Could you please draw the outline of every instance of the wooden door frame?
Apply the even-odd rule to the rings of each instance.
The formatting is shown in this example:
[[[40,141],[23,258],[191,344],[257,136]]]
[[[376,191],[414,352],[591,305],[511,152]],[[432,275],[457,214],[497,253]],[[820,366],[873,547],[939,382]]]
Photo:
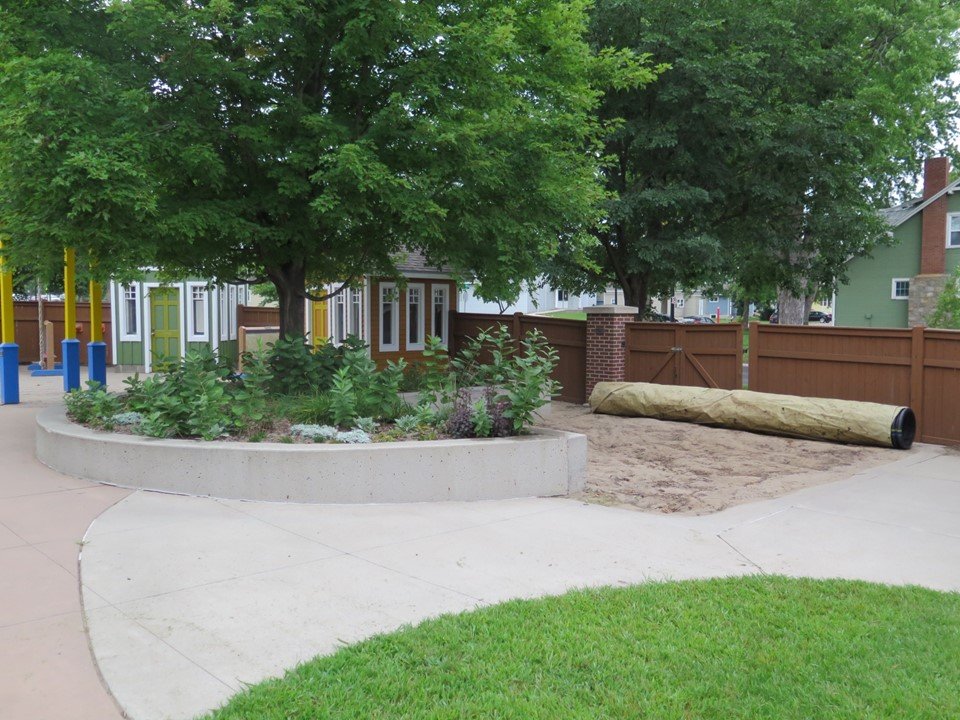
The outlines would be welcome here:
[[[150,290],[154,288],[175,288],[178,293],[178,311],[180,346],[180,358],[186,357],[186,335],[184,331],[184,286],[182,282],[175,285],[153,282],[143,282],[146,309],[144,327],[144,369],[146,373],[152,372],[152,302],[150,294]]]

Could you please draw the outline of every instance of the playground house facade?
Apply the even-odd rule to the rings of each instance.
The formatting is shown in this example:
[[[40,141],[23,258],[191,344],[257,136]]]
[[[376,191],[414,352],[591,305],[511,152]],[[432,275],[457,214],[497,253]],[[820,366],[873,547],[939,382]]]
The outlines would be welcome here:
[[[161,282],[155,274],[147,273],[139,280],[127,283],[111,281],[109,291],[114,362],[120,370],[143,370],[150,372],[158,362],[180,359],[191,349],[207,348],[230,364],[235,364],[238,352],[238,306],[248,303],[249,287],[241,284],[214,285],[210,280],[195,278]]]

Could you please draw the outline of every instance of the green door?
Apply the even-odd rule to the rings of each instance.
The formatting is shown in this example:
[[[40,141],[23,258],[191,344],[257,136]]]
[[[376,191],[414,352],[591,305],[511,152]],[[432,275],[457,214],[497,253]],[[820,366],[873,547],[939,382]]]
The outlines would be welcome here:
[[[180,355],[180,320],[179,293],[177,288],[165,287],[154,287],[149,290],[149,297],[151,317],[151,363],[154,369],[161,363],[177,359]]]

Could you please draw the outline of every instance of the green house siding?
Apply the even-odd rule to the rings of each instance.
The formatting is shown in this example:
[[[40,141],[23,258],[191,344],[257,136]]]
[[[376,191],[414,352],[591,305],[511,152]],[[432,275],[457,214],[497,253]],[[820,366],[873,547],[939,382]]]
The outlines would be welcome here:
[[[238,342],[237,340],[221,340],[219,344],[219,357],[231,367],[236,368],[237,364]]]
[[[838,289],[836,298],[835,319],[837,325],[860,327],[908,327],[908,300],[892,300],[892,279],[897,278],[912,278],[919,273],[920,265],[922,226],[922,212],[912,217],[894,230],[895,244],[875,249],[870,257],[854,259],[848,266],[848,282]],[[945,257],[945,271],[950,274],[960,265],[960,248],[947,247]],[[960,193],[947,196],[947,213],[960,213]]]
[[[836,324],[842,326],[885,327],[907,327],[908,300],[892,300],[892,279],[897,278],[911,278],[919,272],[921,221],[919,214],[894,230],[895,243],[889,246],[879,247],[873,251],[872,256],[853,260],[848,267],[849,282],[838,290],[835,311]]]
[[[136,341],[119,341],[117,348],[117,364],[133,366],[140,366],[144,364],[143,357],[143,346],[142,342]]]

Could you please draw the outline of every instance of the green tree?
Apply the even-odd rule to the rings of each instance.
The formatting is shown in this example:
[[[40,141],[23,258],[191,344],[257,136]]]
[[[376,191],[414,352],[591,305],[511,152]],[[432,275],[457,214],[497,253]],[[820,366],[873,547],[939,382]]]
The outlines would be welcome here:
[[[937,306],[933,314],[929,319],[930,326],[935,328],[952,329],[960,329],[960,266],[952,272],[938,300]]]
[[[937,138],[947,137],[957,112],[951,75],[956,65],[958,16],[955,2],[872,0],[720,0],[686,3],[669,0],[599,0],[593,11],[590,39],[594,46],[628,48],[669,66],[656,83],[607,93],[598,112],[607,132],[604,178],[612,195],[594,252],[584,260],[574,252],[563,254],[552,273],[562,286],[587,289],[619,283],[628,303],[644,307],[652,294],[671,293],[675,287],[716,286],[733,280],[746,298],[763,296],[772,285],[792,295],[814,295],[842,277],[844,261],[886,238],[886,230],[874,211],[905,183]]]
[[[278,290],[282,332],[300,332],[307,290],[336,280],[355,284],[364,273],[394,274],[397,255],[408,248],[477,276],[488,294],[507,297],[534,275],[561,240],[576,249],[586,244],[601,193],[596,173],[596,73],[611,70],[626,83],[651,77],[624,53],[593,56],[584,40],[585,0],[471,0],[459,4],[386,0],[106,0],[36,0],[28,3],[2,3],[0,29],[0,219],[10,234],[13,259],[74,244],[84,256],[99,258],[99,273],[127,273],[142,263],[223,279],[270,280]]]

